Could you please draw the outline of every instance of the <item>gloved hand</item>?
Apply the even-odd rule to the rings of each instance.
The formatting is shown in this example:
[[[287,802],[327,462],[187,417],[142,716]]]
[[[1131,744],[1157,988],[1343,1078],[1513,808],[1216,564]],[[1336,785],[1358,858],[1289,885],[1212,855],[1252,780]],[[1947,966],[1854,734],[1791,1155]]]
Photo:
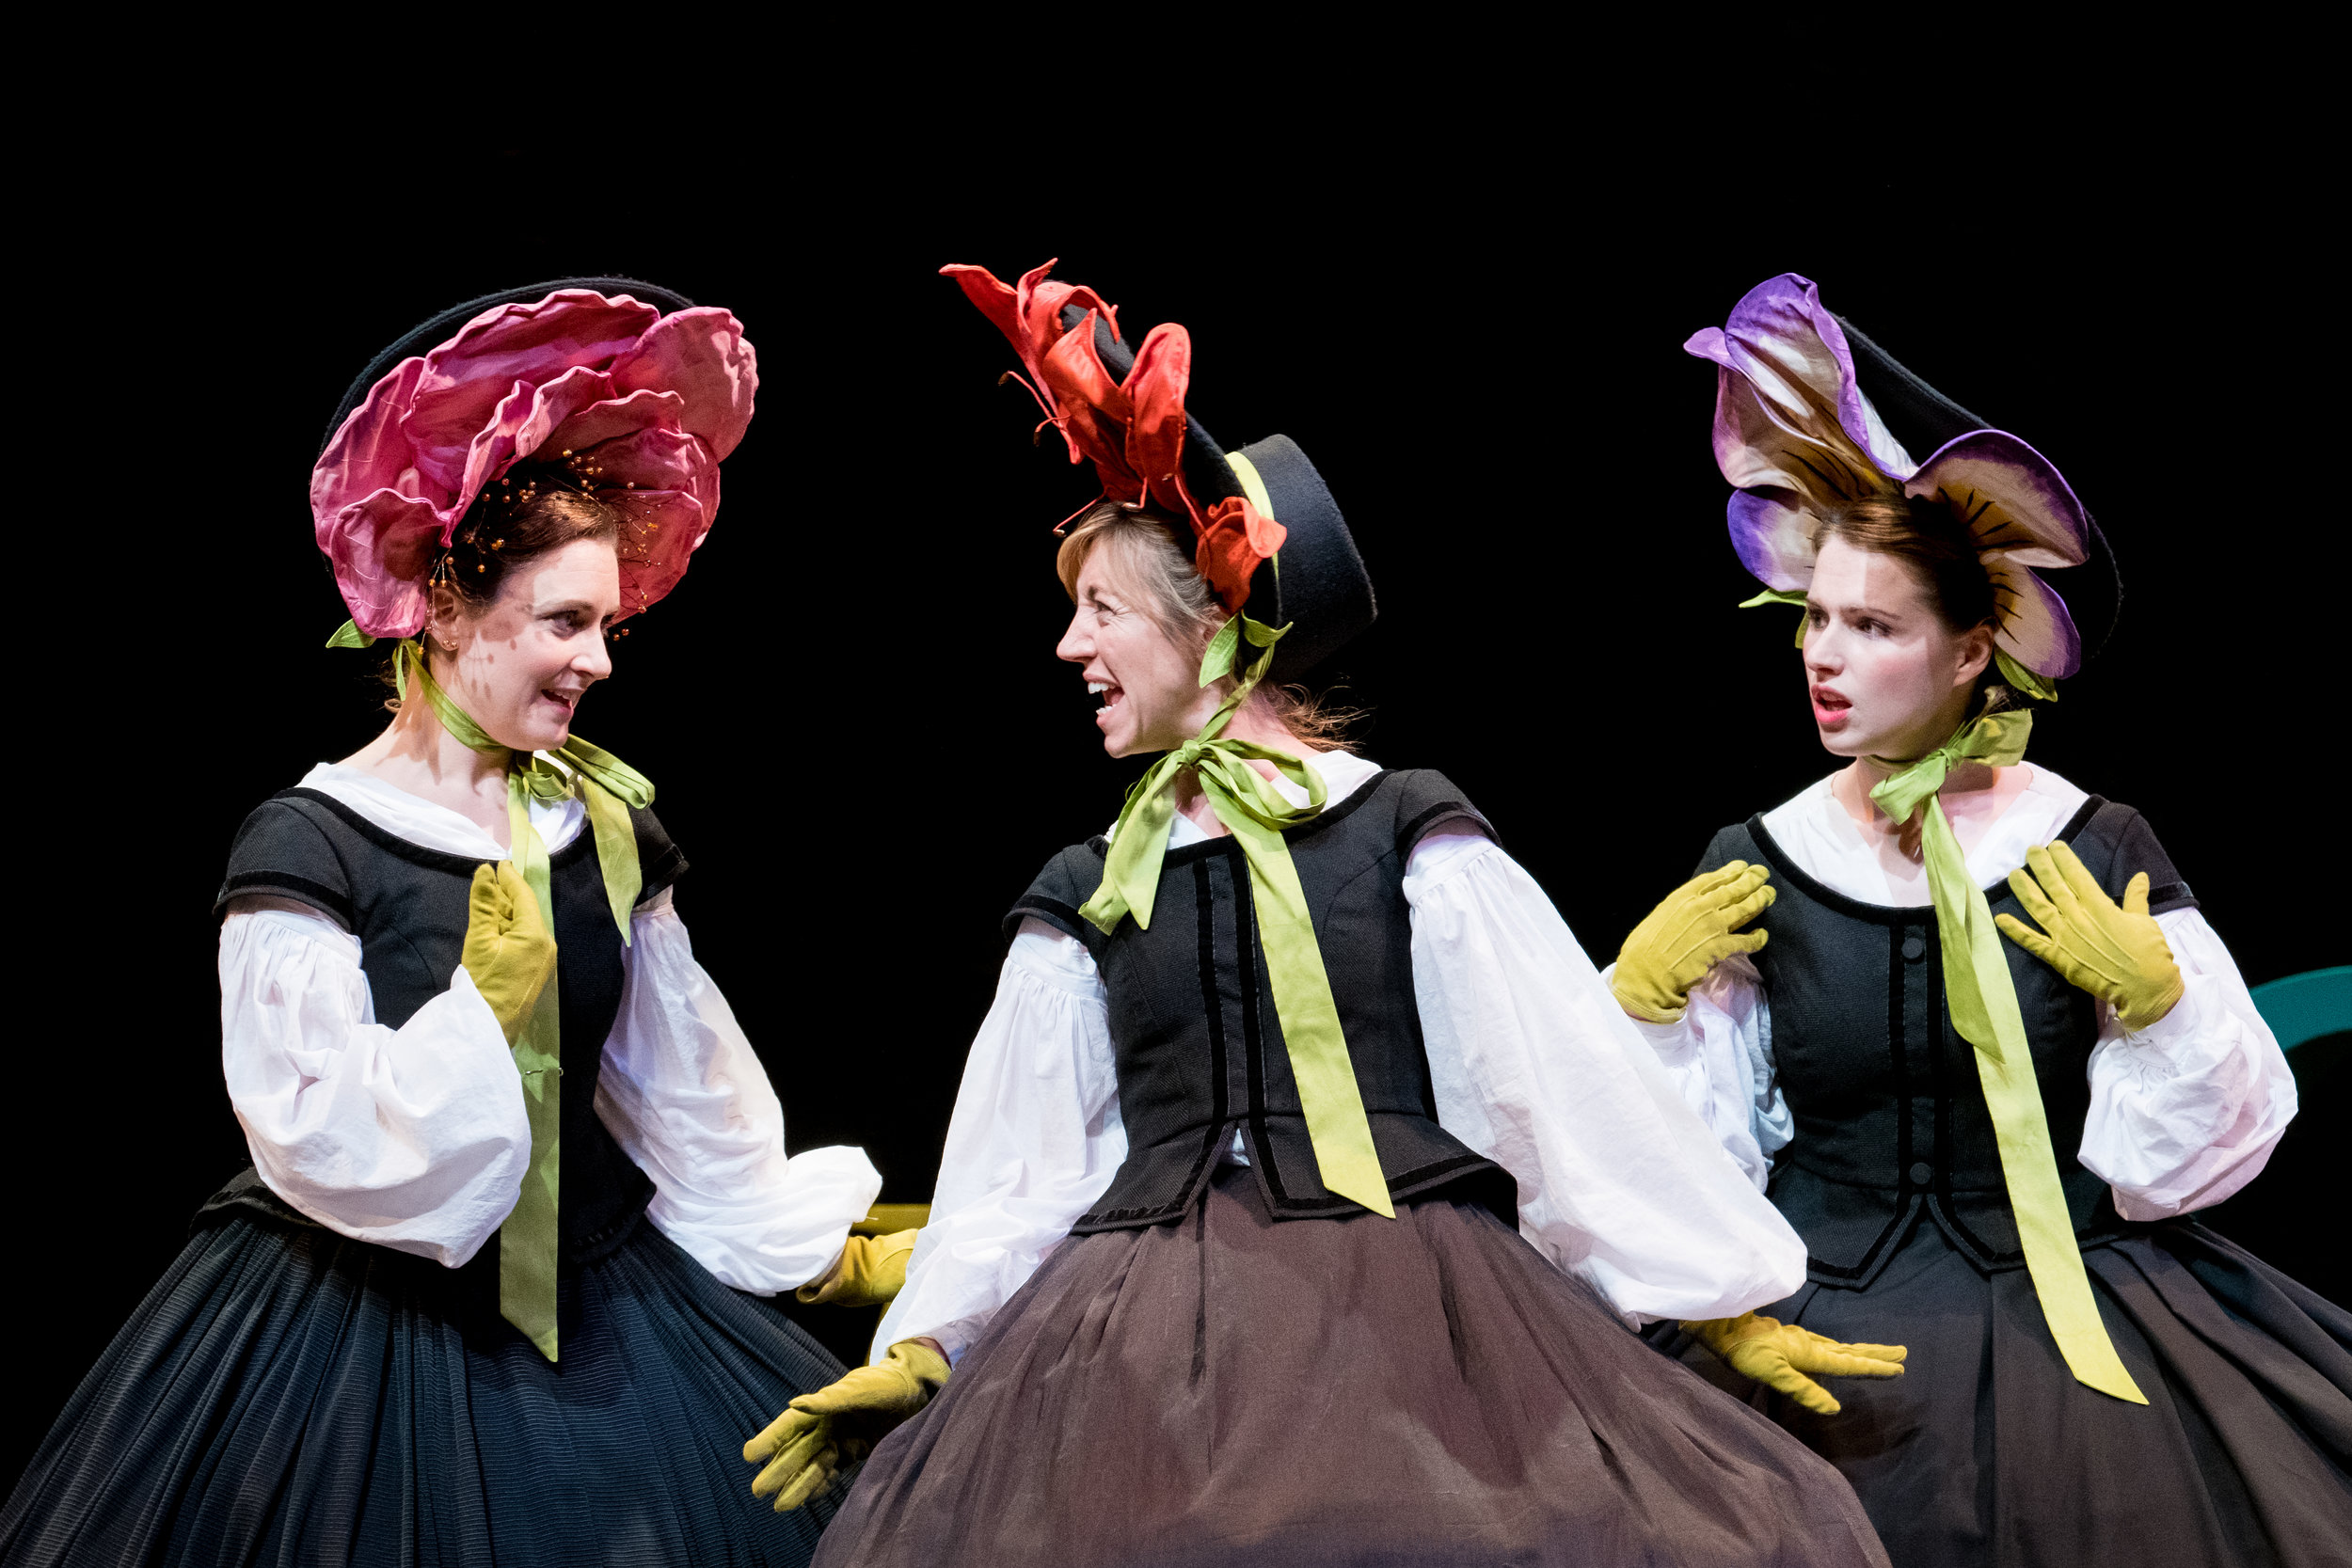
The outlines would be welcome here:
[[[904,1284],[909,1258],[919,1231],[909,1229],[879,1237],[850,1235],[840,1259],[827,1275],[798,1289],[795,1296],[803,1303],[834,1305],[848,1307],[883,1306],[892,1301]]]
[[[2066,843],[2059,841],[2027,851],[2027,867],[2010,874],[2009,885],[2047,935],[2005,913],[1994,922],[2009,938],[2052,968],[2075,987],[2109,1004],[2127,1029],[2140,1030],[2165,1017],[2184,993],[2184,982],[2159,926],[2147,911],[2150,877],[2143,871],[2129,880],[2121,906],[2109,898]]]
[[[795,1510],[822,1490],[841,1466],[863,1458],[876,1442],[924,1407],[950,1376],[947,1362],[925,1342],[910,1339],[892,1345],[883,1362],[858,1368],[826,1388],[795,1398],[778,1419],[743,1446],[746,1463],[766,1465],[751,1484],[755,1497],[775,1496],[775,1512]]]
[[[1672,1023],[1681,1019],[1691,990],[1717,962],[1734,954],[1755,952],[1766,944],[1767,931],[1741,933],[1738,929],[1775,901],[1775,891],[1767,884],[1769,869],[1735,861],[1684,883],[1651,911],[1626,941],[1612,977],[1612,988],[1621,1006],[1632,1016],[1653,1023]]]
[[[1894,1377],[1902,1375],[1907,1347],[1843,1343],[1752,1311],[1731,1319],[1683,1322],[1682,1327],[1744,1376],[1775,1389],[1820,1415],[1836,1415],[1841,1407],[1836,1400],[1806,1374]]]
[[[511,1046],[526,1024],[557,964],[557,946],[543,919],[531,887],[510,860],[478,865],[470,886],[468,927],[462,948],[462,964],[497,1017]]]

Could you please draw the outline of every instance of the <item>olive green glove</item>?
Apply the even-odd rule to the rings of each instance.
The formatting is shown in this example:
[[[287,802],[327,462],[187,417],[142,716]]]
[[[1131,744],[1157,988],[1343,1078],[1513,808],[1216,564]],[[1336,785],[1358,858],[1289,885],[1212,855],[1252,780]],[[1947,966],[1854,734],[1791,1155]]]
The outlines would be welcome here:
[[[834,1305],[848,1307],[884,1306],[893,1300],[904,1284],[909,1258],[919,1231],[909,1229],[879,1237],[850,1235],[840,1259],[825,1275],[798,1289],[795,1296],[803,1303]]]
[[[1621,1006],[1632,1016],[1653,1023],[1672,1023],[1681,1019],[1691,990],[1716,963],[1735,954],[1755,952],[1766,944],[1767,931],[1741,933],[1738,929],[1772,904],[1777,895],[1767,883],[1769,869],[1735,861],[1686,882],[1653,910],[1626,941],[1612,976],[1612,989]]]
[[[2066,842],[2058,841],[2027,851],[2027,867],[2010,873],[2009,885],[2042,929],[2041,933],[2008,913],[1995,916],[1995,923],[2006,935],[2077,988],[2109,1004],[2127,1029],[2140,1030],[2165,1017],[2184,993],[2184,982],[2159,926],[2148,912],[2149,876],[2144,870],[2129,880],[2121,905],[2109,898]]]
[[[1902,1376],[1906,1347],[1843,1343],[1752,1311],[1732,1319],[1686,1321],[1680,1325],[1741,1374],[1783,1393],[1809,1410],[1824,1416],[1837,1414],[1840,1403],[1807,1374],[1881,1377]]]
[[[462,948],[462,964],[497,1017],[510,1046],[517,1038],[556,967],[557,948],[528,883],[510,860],[478,865],[470,886],[468,927]]]
[[[778,1419],[743,1446],[745,1462],[765,1466],[751,1483],[755,1497],[775,1496],[775,1512],[794,1510],[823,1490],[840,1467],[863,1458],[877,1441],[921,1410],[950,1376],[947,1362],[926,1343],[910,1339],[893,1345],[883,1362],[857,1368],[828,1387],[794,1399]]]

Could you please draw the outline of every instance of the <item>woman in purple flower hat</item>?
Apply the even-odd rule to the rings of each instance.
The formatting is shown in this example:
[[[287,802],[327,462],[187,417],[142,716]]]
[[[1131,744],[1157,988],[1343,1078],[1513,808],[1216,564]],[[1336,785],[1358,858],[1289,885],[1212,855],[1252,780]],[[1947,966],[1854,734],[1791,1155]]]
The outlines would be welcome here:
[[[761,1297],[813,1284],[835,1301],[884,1301],[911,1241],[850,1236],[881,1185],[862,1150],[837,1147],[786,1156],[780,1103],[726,1003],[696,962],[672,893],[687,863],[654,816],[646,779],[571,731],[583,694],[612,673],[611,628],[675,588],[716,515],[720,463],[744,436],[757,382],[753,352],[734,316],[628,279],[570,279],[468,302],[409,332],[353,383],[310,480],[315,528],[351,616],[335,645],[389,641],[401,698],[381,737],[260,805],[237,835],[218,898],[223,1070],[254,1164],[206,1205],[184,1249],[80,1386],[0,1514],[0,1560],[9,1564],[805,1564],[824,1518],[750,1507],[730,1448],[707,1435],[753,1424],[843,1369]]]
[[[1610,982],[1692,1105],[1806,1242],[1806,1282],[1766,1312],[1835,1338],[1865,1332],[1909,1347],[1903,1379],[1854,1385],[1834,1421],[1769,1390],[1730,1381],[1685,1334],[1659,1341],[1802,1437],[1853,1482],[1898,1568],[2000,1564],[2344,1564],[2352,1548],[2352,1316],[2187,1217],[2252,1180],[2296,1108],[2292,1076],[2234,965],[2144,817],[2023,759],[2035,714],[2082,657],[2071,614],[2038,571],[2083,563],[2099,539],[2086,510],[2046,459],[1939,395],[1822,305],[1813,283],[1789,274],[1762,284],[1687,348],[1720,366],[1715,435],[1736,549],[1772,600],[1801,607],[1800,659],[1821,744],[1848,766],[1712,840],[1697,872],[1628,938]]]

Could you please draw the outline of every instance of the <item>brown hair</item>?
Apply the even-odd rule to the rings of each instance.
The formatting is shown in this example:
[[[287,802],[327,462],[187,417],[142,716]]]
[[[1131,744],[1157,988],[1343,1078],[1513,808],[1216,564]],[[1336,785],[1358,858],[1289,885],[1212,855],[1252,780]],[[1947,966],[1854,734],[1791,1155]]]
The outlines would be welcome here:
[[[624,519],[617,508],[580,486],[577,477],[557,465],[517,464],[504,479],[485,488],[459,524],[437,580],[448,583],[470,610],[478,611],[495,600],[504,580],[516,566],[583,539],[620,540]]]
[[[1996,610],[1994,584],[1963,523],[1949,508],[1934,500],[1902,496],[1867,496],[1840,504],[1821,516],[1819,542],[1836,537],[1854,548],[1898,559],[1924,592],[1940,621],[1955,634],[1994,624]],[[2023,705],[2023,698],[1999,674],[1997,661],[1990,661],[1978,681],[1976,714],[1990,713]]]
[[[1227,617],[1210,586],[1195,568],[1184,540],[1190,531],[1148,506],[1104,499],[1070,527],[1057,554],[1057,570],[1065,591],[1075,600],[1077,581],[1086,561],[1098,548],[1111,549],[1124,578],[1141,592],[1144,612],[1164,634],[1178,644],[1203,648]],[[1354,749],[1346,732],[1367,716],[1360,710],[1338,706],[1302,686],[1260,686],[1251,696],[1267,701],[1273,720],[1295,737],[1321,750],[1348,752]],[[1230,675],[1218,684],[1229,694],[1235,683]]]

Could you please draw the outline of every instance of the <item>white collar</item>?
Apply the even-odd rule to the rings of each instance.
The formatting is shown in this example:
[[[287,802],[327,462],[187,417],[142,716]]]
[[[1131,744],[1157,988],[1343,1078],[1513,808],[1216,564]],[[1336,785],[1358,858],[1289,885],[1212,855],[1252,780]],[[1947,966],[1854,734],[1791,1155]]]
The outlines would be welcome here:
[[[475,860],[495,861],[510,858],[483,827],[452,809],[405,791],[373,774],[339,764],[322,762],[303,777],[298,786],[325,793],[392,835],[425,848]],[[531,801],[532,820],[551,855],[572,840],[585,820],[584,805],[574,796],[550,803]]]
[[[1847,897],[1882,907],[1915,907],[1928,901],[1923,879],[1917,883],[1917,897],[1899,897],[1876,850],[1832,793],[1833,773],[1762,816],[1763,826],[1802,872]],[[1979,887],[1988,887],[2025,864],[2026,849],[2050,842],[2089,799],[2087,793],[2043,766],[2019,763],[2029,771],[2026,786],[1979,835],[1965,856],[1969,876]]]

